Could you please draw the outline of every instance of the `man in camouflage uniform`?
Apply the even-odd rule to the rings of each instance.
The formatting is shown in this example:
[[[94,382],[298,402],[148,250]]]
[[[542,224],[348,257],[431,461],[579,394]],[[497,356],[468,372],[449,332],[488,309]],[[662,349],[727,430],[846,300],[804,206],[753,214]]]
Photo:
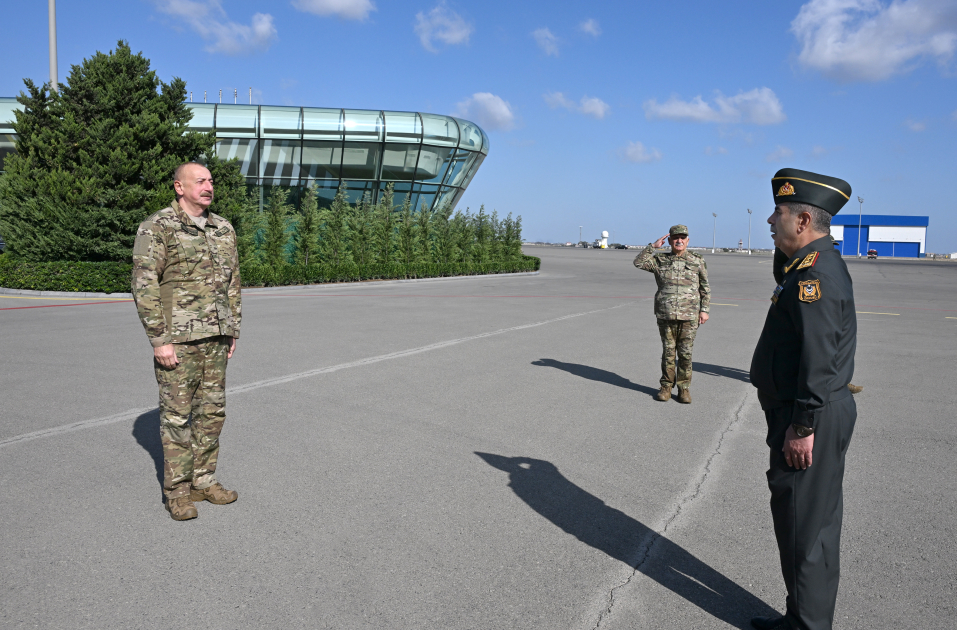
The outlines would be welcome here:
[[[215,478],[220,434],[225,418],[225,373],[228,359],[233,356],[239,335],[241,314],[240,278],[235,230],[227,220],[207,210],[213,200],[213,183],[209,170],[197,163],[186,163],[177,168],[173,181],[177,199],[167,208],[154,213],[139,226],[133,250],[132,292],[139,315],[153,349],[155,375],[159,386],[160,432],[164,453],[164,491],[167,509],[174,520],[185,520],[197,517],[194,501],[206,500],[220,505],[236,501],[238,493],[226,490]]]
[[[658,288],[655,298],[654,312],[657,318],[663,349],[661,368],[660,390],[655,398],[660,401],[670,401],[675,384],[679,388],[678,402],[687,404],[691,402],[690,385],[692,374],[692,349],[698,326],[709,320],[710,290],[706,263],[703,257],[687,250],[689,240],[687,226],[675,225],[670,228],[669,233],[646,247],[634,260],[635,267],[654,273]],[[671,253],[655,253],[655,249],[662,248],[666,238],[671,246]]]

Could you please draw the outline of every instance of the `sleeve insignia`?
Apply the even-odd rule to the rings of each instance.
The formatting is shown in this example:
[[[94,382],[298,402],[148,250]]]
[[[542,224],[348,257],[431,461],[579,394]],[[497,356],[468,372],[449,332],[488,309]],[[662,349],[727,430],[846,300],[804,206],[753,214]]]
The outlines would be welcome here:
[[[797,269],[799,270],[811,267],[814,265],[819,255],[819,252],[815,251],[807,255],[800,264]]]
[[[789,272],[794,266],[797,262],[797,260],[795,260],[789,265],[784,268],[784,272],[785,274]]]
[[[785,184],[780,187],[778,191],[776,196],[786,196],[795,195],[796,193],[793,187],[789,182],[785,182]]]
[[[816,279],[799,282],[799,300],[805,302],[813,302],[819,300],[821,297],[820,280]]]

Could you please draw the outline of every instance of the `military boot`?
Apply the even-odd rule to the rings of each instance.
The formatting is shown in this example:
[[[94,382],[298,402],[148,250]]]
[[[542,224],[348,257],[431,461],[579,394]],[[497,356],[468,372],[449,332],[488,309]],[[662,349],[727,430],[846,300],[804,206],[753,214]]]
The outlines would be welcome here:
[[[211,503],[221,505],[228,504],[236,501],[238,497],[238,492],[227,490],[218,482],[206,488],[191,488],[190,498],[194,501],[201,501],[205,500]]]
[[[690,388],[679,388],[679,393],[677,399],[679,403],[688,404],[692,403],[690,392]]]
[[[662,402],[670,400],[672,396],[672,388],[668,386],[662,386],[656,396],[657,400]]]
[[[182,521],[197,518],[198,513],[190,496],[181,496],[171,499],[167,499],[165,507],[170,514],[173,520]]]
[[[857,394],[861,392],[863,390],[863,386],[858,386],[853,384],[849,384],[848,387],[849,391],[853,394]]]

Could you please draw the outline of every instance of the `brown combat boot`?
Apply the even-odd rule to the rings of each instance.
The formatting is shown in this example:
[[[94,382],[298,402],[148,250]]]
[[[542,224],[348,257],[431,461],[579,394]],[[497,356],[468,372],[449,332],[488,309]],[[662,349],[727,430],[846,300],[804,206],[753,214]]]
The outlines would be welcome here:
[[[662,402],[670,400],[672,396],[672,391],[671,387],[662,386],[656,396],[657,400]]]
[[[190,496],[182,496],[171,499],[167,499],[165,507],[170,514],[172,519],[178,521],[182,521],[197,518],[198,513]]]
[[[848,386],[849,391],[853,394],[857,394],[861,392],[863,390],[863,386],[858,386],[851,383]]]
[[[202,489],[194,488],[191,489],[190,498],[194,501],[201,501],[205,500],[211,503],[221,505],[228,504],[236,501],[238,497],[238,492],[227,490],[218,482],[210,486]]]
[[[692,403],[690,392],[690,388],[679,388],[679,392],[677,400],[679,403],[688,404]]]

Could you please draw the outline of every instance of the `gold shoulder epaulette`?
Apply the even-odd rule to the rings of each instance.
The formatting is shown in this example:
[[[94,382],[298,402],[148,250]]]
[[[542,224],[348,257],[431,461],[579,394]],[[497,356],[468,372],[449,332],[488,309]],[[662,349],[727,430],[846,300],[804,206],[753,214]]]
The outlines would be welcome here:
[[[814,251],[807,255],[803,260],[798,267],[798,270],[813,267],[818,257],[820,252]]]

